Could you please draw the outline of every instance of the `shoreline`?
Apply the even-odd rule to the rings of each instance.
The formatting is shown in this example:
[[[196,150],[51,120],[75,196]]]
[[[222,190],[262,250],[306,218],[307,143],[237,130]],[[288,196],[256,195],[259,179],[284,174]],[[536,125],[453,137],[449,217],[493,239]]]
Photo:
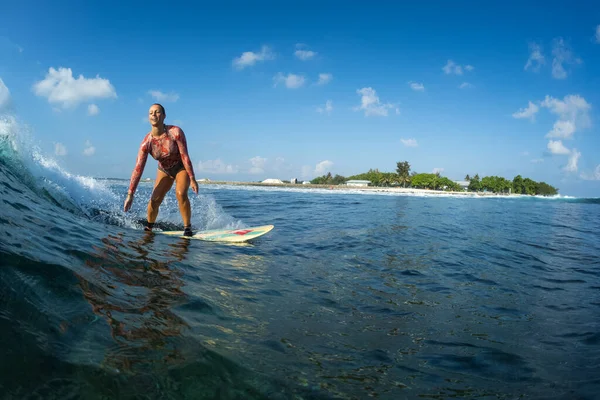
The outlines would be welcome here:
[[[373,187],[369,186],[365,187],[357,186],[317,184],[266,183],[256,182],[224,181],[197,181],[198,185],[221,185],[244,186],[271,187],[298,189],[344,190],[368,192],[401,193],[410,194],[454,196],[509,197],[513,197],[524,196],[520,194],[501,194],[489,192],[472,192],[466,191],[462,192],[412,188],[394,187]]]

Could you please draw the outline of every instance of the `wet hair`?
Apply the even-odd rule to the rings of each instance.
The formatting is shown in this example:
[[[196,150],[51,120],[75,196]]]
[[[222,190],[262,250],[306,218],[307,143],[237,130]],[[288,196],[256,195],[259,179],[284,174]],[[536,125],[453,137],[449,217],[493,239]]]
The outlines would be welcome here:
[[[155,105],[160,107],[161,109],[161,111],[166,118],[166,112],[164,106],[159,103],[155,103],[151,105],[151,107]]]

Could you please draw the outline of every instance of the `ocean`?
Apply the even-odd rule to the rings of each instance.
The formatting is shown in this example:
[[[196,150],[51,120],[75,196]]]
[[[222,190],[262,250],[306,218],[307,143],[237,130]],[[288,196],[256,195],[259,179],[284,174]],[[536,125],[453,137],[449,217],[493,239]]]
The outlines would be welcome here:
[[[141,231],[152,183],[141,183],[131,213],[121,212],[128,182],[79,176],[64,169],[20,134],[17,121],[7,117],[0,122],[0,399],[406,399],[421,398],[517,399],[595,399],[600,391],[600,199],[515,197],[464,197],[223,185],[200,185],[199,195],[191,194],[194,229],[238,228],[268,224],[276,225],[273,231],[251,243],[240,245],[185,240]],[[162,205],[157,226],[165,230],[183,228],[173,190]]]

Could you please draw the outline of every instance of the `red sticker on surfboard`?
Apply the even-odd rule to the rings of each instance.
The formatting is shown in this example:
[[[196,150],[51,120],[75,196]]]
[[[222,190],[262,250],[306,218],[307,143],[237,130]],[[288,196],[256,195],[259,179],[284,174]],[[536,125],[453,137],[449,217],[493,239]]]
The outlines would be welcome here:
[[[252,230],[239,230],[232,233],[239,235],[244,235],[250,232],[252,232]]]

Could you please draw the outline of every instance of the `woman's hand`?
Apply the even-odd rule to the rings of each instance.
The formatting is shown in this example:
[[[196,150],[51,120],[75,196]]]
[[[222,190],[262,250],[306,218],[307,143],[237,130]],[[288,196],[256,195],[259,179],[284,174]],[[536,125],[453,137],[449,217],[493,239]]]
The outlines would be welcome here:
[[[198,194],[198,185],[196,180],[194,178],[190,183],[191,187],[195,194]]]
[[[128,194],[126,199],[124,203],[124,211],[127,212],[128,212],[132,205],[133,201],[133,196],[132,194]]]

